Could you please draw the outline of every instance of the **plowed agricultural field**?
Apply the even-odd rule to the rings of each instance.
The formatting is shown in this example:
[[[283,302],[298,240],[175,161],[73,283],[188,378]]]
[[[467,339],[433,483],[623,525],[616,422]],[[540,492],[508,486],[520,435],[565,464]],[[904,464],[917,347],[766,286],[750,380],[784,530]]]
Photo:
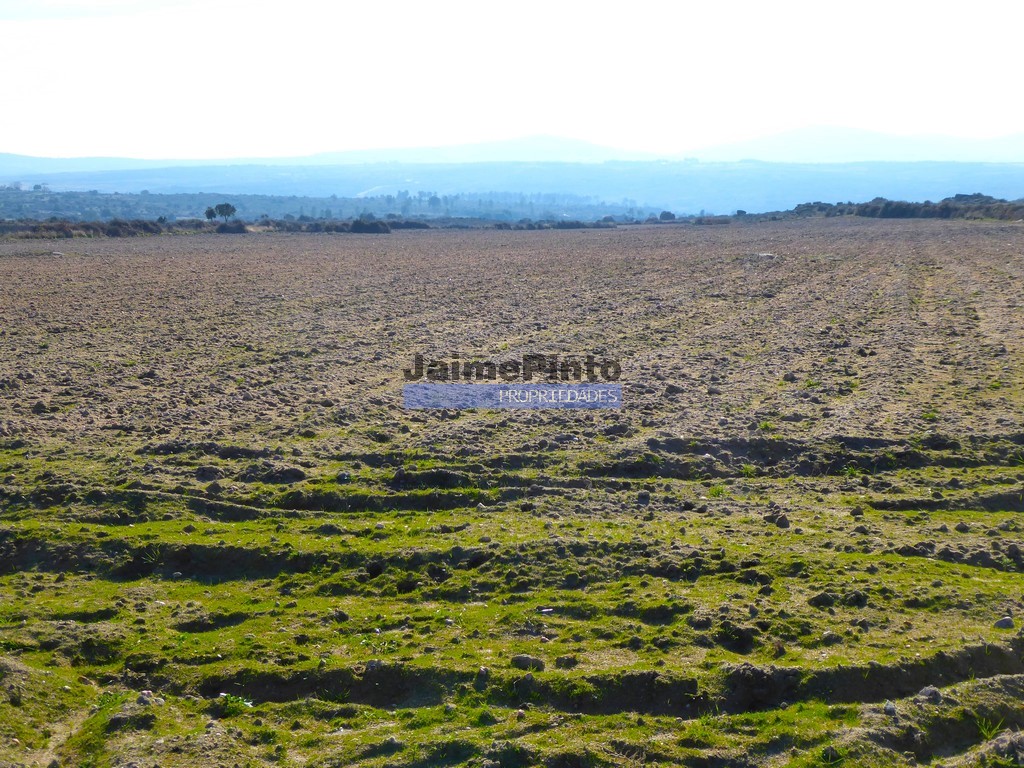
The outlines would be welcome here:
[[[0,242],[0,766],[550,766],[1016,765],[1024,753],[1024,289],[1024,224],[824,219],[815,221],[551,231],[402,231],[383,236],[250,234]],[[622,408],[596,410],[405,410],[401,388],[417,353],[427,360],[506,361],[539,354],[615,361],[621,368]]]

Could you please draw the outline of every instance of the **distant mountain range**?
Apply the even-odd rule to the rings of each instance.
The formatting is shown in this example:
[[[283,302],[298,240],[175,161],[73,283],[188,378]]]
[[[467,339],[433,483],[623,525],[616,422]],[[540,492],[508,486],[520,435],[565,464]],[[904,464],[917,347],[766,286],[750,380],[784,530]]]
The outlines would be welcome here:
[[[343,151],[292,157],[264,157],[205,159],[140,159],[109,157],[51,158],[0,153],[0,183],[14,176],[62,173],[83,173],[168,168],[252,165],[269,166],[321,166],[389,163],[410,164],[454,164],[492,162],[547,162],[600,163],[613,160],[644,161],[663,159],[660,155],[609,148],[583,141],[549,136],[534,136],[518,139],[459,145],[410,148],[389,148]]]
[[[541,162],[599,163],[611,161],[647,161],[663,159],[661,155],[607,147],[580,140],[541,135],[516,139],[450,146],[365,150],[316,154],[303,159],[313,164],[354,164],[387,162],[406,163],[422,163]]]
[[[674,154],[642,152],[603,146],[580,140],[541,135],[508,140],[446,146],[352,150],[291,157],[260,157],[205,159],[142,159],[111,157],[52,158],[0,153],[0,181],[23,175],[133,170],[157,168],[243,165],[308,166],[384,163],[421,164],[501,163],[520,162],[603,163],[613,161],[683,161],[730,162],[746,160],[788,163],[910,162],[957,162],[1024,163],[1024,133],[992,139],[969,139],[938,135],[901,136],[854,129],[827,126],[803,128],[745,141],[700,148]]]
[[[237,158],[217,160],[149,160],[122,158],[40,158],[0,153],[0,184],[42,185],[56,191],[249,194],[353,197],[426,192],[441,195],[500,193],[576,195],[607,202],[660,207],[679,213],[786,210],[804,202],[862,202],[877,197],[918,202],[977,192],[1012,200],[1024,198],[1024,134],[984,142],[942,137],[900,137],[843,129],[809,129],[667,157],[618,150],[585,142],[545,136],[449,147],[338,152],[291,158]]]
[[[710,147],[686,154],[703,161],[736,161],[752,159],[768,162],[801,163],[897,162],[1024,163],[1024,133],[989,139],[969,139],[938,135],[901,136],[837,127],[815,127],[800,129],[747,141]]]

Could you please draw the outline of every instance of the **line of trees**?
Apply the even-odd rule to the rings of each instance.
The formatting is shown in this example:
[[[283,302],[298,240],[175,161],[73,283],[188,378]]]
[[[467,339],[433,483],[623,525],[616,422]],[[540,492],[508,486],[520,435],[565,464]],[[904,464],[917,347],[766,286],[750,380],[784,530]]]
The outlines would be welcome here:
[[[862,203],[831,203],[818,202],[799,204],[788,214],[803,217],[826,216],[856,216],[874,218],[903,218],[978,219],[1015,220],[1024,218],[1024,200],[1010,201],[977,193],[973,194],[958,194],[935,203],[930,201],[918,202],[901,201],[878,198]]]
[[[609,204],[592,197],[545,193],[529,194],[494,192],[450,194],[402,190],[397,193],[358,198],[269,195],[233,195],[229,204],[224,201],[223,193],[105,193],[97,191],[53,191],[42,185],[29,189],[13,184],[0,186],[0,219],[26,219],[45,220],[52,217],[82,221],[156,219],[162,216],[168,220],[187,219],[227,220],[236,217],[250,221],[265,217],[276,220],[322,221],[351,220],[371,214],[381,219],[391,215],[406,219],[474,218],[499,221],[576,219],[594,221],[610,215],[620,222],[629,219],[642,221],[659,210],[643,207],[631,199]],[[222,205],[231,205],[226,215],[217,209]]]
[[[205,214],[206,219],[211,221],[217,217],[222,217],[226,223],[228,219],[236,215],[237,211],[234,205],[224,202],[212,207],[207,207]]]

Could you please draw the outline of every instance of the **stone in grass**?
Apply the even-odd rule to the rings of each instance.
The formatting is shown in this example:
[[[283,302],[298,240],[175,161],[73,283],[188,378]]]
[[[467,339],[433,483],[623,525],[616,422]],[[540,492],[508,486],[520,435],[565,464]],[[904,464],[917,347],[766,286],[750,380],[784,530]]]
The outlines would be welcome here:
[[[1014,629],[1015,624],[1011,616],[1004,616],[998,620],[994,623],[994,627],[998,629]]]
[[[490,726],[498,723],[498,718],[488,710],[484,710],[479,715],[477,719],[478,724],[482,726]]]
[[[962,533],[966,533],[970,531],[970,526],[961,520],[955,527],[955,531]]]
[[[400,751],[405,748],[405,744],[393,735],[388,737],[381,743],[368,749],[367,753],[373,755],[390,755]]]
[[[196,468],[194,475],[196,480],[200,482],[209,482],[222,479],[225,476],[219,467],[208,465],[204,465]]]
[[[842,599],[842,604],[846,606],[855,607],[865,607],[868,603],[868,595],[862,591],[858,590],[854,590],[844,595]]]
[[[835,594],[828,592],[822,592],[811,597],[808,601],[809,605],[816,607],[831,607],[836,603],[837,597]]]
[[[821,759],[826,764],[838,764],[842,759],[842,754],[833,746],[829,745],[824,748],[821,753]]]
[[[254,482],[261,482],[275,484],[288,484],[298,482],[306,478],[306,473],[299,468],[281,465],[268,461],[251,465],[241,472],[238,477],[241,481],[249,483]]]
[[[345,611],[339,608],[336,608],[327,615],[329,619],[337,623],[342,623],[348,621],[350,617]]]
[[[527,654],[519,654],[512,657],[511,661],[511,665],[516,668],[524,670],[528,670],[543,671],[545,667],[543,660]]]
[[[571,669],[579,664],[579,660],[577,656],[573,655],[564,655],[556,658],[555,663],[555,667],[562,669]]]
[[[925,686],[917,695],[917,697],[933,703],[939,703],[942,699],[941,691],[936,686]]]
[[[137,705],[125,705],[121,711],[111,716],[107,724],[107,732],[113,732],[123,730],[149,730],[156,724],[156,715],[150,710]]]

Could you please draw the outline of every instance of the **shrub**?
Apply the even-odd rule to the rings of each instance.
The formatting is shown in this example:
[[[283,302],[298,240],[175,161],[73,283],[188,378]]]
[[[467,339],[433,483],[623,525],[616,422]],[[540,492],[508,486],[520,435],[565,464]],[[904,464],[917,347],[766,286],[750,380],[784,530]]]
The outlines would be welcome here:
[[[248,231],[244,222],[238,220],[229,222],[225,222],[218,225],[216,231],[221,234],[237,234],[244,233]]]
[[[389,233],[391,230],[390,226],[385,222],[380,220],[372,221],[361,219],[357,219],[350,224],[350,231],[354,233],[381,234]]]

